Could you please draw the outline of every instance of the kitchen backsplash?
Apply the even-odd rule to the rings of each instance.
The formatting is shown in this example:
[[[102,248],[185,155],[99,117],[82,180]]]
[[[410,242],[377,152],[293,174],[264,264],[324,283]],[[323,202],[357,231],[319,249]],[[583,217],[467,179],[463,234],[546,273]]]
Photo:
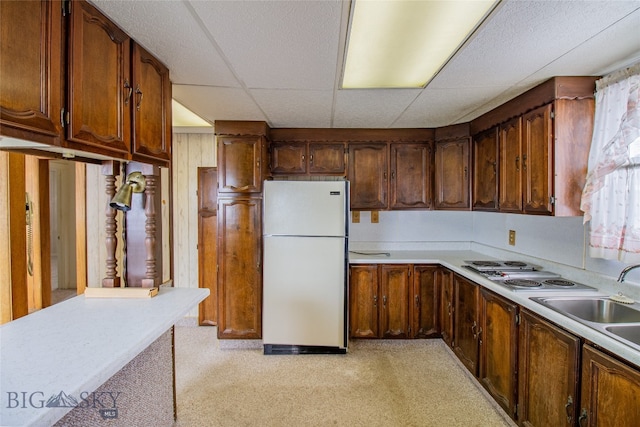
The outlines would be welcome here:
[[[360,249],[414,250],[440,248],[455,250],[472,249],[472,242],[502,251],[520,254],[583,270],[616,278],[626,265],[621,262],[590,258],[588,254],[587,239],[587,226],[582,224],[582,217],[554,217],[481,212],[429,211],[379,211],[379,223],[371,223],[369,212],[362,211],[360,215],[360,223],[350,223],[350,247]],[[626,281],[640,284],[640,269],[632,271],[627,277]],[[508,230],[516,230],[516,241],[514,247],[508,244]]]

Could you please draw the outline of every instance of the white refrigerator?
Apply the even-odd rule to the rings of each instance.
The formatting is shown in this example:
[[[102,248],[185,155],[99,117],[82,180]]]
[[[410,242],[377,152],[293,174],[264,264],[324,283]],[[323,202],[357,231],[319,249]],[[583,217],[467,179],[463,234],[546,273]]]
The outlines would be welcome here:
[[[347,349],[347,304],[348,282],[347,266],[349,191],[349,181],[265,181],[263,196],[263,317],[262,321],[264,354],[306,354],[310,353],[333,354],[345,354]]]

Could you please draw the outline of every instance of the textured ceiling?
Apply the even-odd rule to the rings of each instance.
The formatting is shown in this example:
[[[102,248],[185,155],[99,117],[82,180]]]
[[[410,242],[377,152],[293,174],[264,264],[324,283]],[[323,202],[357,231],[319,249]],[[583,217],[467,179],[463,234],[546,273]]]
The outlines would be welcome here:
[[[325,0],[198,1],[178,0],[90,0],[133,38],[163,61],[170,69],[175,99],[208,121],[223,120],[264,120],[272,127],[346,128],[351,127],[391,128],[404,127],[437,127],[469,121],[553,76],[603,75],[640,60],[640,0],[626,1],[503,0],[473,36],[424,89],[362,90],[343,90],[339,88],[351,3],[347,1]]]

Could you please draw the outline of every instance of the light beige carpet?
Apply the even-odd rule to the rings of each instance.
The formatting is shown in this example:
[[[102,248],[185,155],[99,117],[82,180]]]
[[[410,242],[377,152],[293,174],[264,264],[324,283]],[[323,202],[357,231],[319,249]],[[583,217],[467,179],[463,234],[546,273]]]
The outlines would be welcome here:
[[[176,329],[176,378],[178,427],[212,426],[466,426],[504,426],[513,425],[467,374],[441,340],[411,340],[351,341],[347,355],[262,355],[262,349],[227,348],[220,348],[215,327],[180,327]]]

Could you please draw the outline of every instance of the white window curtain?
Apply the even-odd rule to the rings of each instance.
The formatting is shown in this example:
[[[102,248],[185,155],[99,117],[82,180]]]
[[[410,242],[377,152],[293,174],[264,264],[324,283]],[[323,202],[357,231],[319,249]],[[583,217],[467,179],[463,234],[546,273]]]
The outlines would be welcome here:
[[[582,195],[581,208],[584,212],[584,223],[590,221],[589,246],[590,257],[616,260],[626,263],[640,263],[640,63],[616,72],[601,79],[596,82],[594,130],[589,158],[587,179]]]

